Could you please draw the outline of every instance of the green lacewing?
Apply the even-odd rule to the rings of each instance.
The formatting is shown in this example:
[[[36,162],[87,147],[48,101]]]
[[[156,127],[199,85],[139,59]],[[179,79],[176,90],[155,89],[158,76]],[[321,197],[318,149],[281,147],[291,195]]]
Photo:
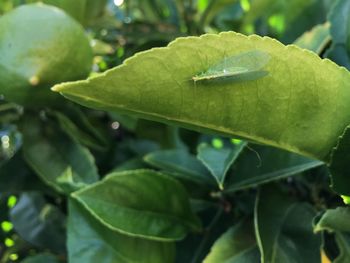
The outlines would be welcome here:
[[[268,63],[270,59],[270,55],[263,51],[258,50],[254,50],[227,57],[223,59],[223,60],[209,68],[204,72],[192,77],[192,79],[195,83],[198,81],[240,81],[255,80],[262,77],[267,76],[268,72],[261,69]]]

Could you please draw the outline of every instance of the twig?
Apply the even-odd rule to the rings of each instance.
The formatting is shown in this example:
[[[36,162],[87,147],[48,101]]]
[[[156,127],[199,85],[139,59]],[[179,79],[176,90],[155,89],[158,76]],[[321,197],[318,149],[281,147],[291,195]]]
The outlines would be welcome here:
[[[197,263],[205,246],[207,242],[210,235],[211,230],[215,225],[220,218],[224,210],[224,208],[222,207],[220,207],[210,223],[205,229],[204,232],[205,233],[199,245],[196,250],[192,259],[191,263]]]

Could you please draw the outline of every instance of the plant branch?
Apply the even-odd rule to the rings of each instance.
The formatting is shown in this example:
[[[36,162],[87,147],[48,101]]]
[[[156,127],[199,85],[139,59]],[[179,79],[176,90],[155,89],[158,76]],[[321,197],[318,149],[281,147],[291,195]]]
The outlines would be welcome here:
[[[198,247],[195,252],[193,257],[191,261],[191,263],[197,263],[201,254],[202,254],[204,248],[207,243],[212,229],[216,224],[220,218],[223,212],[224,212],[224,208],[220,206],[215,215],[209,224],[205,229],[204,231],[204,235]]]

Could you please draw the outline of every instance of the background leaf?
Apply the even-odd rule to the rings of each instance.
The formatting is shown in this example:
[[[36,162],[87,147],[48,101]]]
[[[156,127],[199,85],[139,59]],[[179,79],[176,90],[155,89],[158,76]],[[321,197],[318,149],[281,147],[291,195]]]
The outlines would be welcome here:
[[[260,255],[259,250],[256,243],[254,232],[254,227],[252,222],[246,221],[248,222],[241,222],[233,226],[218,239],[213,246],[209,254],[202,263],[228,263],[232,262],[239,263],[254,263],[260,261]]]
[[[350,183],[350,179],[348,170],[350,157],[350,130],[348,126],[338,140],[338,143],[333,149],[331,157],[331,161],[329,167],[331,174],[332,184],[332,188],[338,193],[344,195],[350,195],[350,190],[348,186]]]
[[[42,253],[37,255],[25,258],[26,259],[21,262],[23,263],[59,263],[60,261],[54,256],[48,253]]]
[[[256,186],[261,184],[299,174],[304,171],[322,165],[322,162],[315,160],[303,157],[299,155],[280,150],[275,148],[265,146],[251,145],[252,148],[246,147],[233,166],[227,177],[225,189],[226,192],[231,192]]]
[[[295,203],[288,193],[284,193],[276,187],[269,185],[262,188],[257,198],[255,213],[255,229],[259,247],[261,254],[261,262],[303,262],[307,263],[314,262],[320,262],[320,252],[321,240],[320,236],[314,234],[312,230],[312,222],[315,212],[309,204],[303,203]]]
[[[213,185],[214,181],[212,177],[207,169],[195,156],[190,154],[187,150],[183,149],[177,149],[173,150],[169,150],[155,151],[146,155],[144,158],[145,162],[146,162],[155,167],[170,173],[177,177],[196,182],[209,185]]]
[[[329,45],[331,38],[329,30],[330,25],[328,22],[323,24],[315,26],[312,30],[306,32],[295,41],[294,44],[302,48],[310,50],[320,55],[325,49],[327,45]]]
[[[106,227],[93,217],[79,204],[73,200],[69,200],[68,232],[68,248],[69,262],[74,263],[94,263],[97,261],[103,263],[123,262],[132,263],[172,263],[174,260],[174,247],[173,243],[152,241],[123,235]]]
[[[332,45],[326,56],[333,60],[338,64],[350,69],[350,19],[349,15],[350,9],[350,2],[346,0],[336,0],[331,11],[329,15],[329,19],[331,24],[330,31],[332,38]]]
[[[57,253],[65,253],[65,244],[66,234],[64,224],[65,226],[65,220],[64,216],[58,208],[52,205],[47,203],[41,194],[33,192],[30,192],[22,194],[15,207],[10,211],[11,222],[13,223],[14,227],[23,239],[41,248],[47,248]]]
[[[223,184],[225,179],[226,174],[228,170],[232,164],[237,158],[245,146],[247,144],[243,143],[236,145],[232,148],[223,148],[217,149],[205,143],[199,145],[197,149],[197,158],[202,161],[202,163],[206,166],[213,176],[217,182],[220,189],[224,188]]]
[[[335,240],[337,244],[339,250],[339,254],[333,262],[338,263],[344,263],[350,261],[350,207],[339,207],[335,209],[330,209],[326,210],[324,214],[319,219],[314,227],[314,231],[317,232],[323,231],[325,230],[329,232],[333,232],[335,236]]]
[[[322,230],[335,231],[343,231],[350,232],[350,208],[348,207],[339,207],[335,209],[328,209],[322,216],[317,223],[314,228],[314,231],[317,232]]]
[[[67,173],[71,172],[72,181],[78,185],[96,182],[98,179],[97,169],[95,165],[93,157],[87,149],[73,141],[60,130],[53,126],[53,122],[47,121],[43,122],[38,119],[28,116],[24,122],[22,127],[24,144],[23,145],[23,153],[26,161],[32,168],[42,179],[46,183],[60,192],[64,192],[66,188],[63,187],[58,180],[61,177],[65,177]]]
[[[136,170],[110,174],[102,181],[74,193],[72,196],[82,204],[101,222],[112,230],[135,237],[141,237],[153,240],[169,241],[183,239],[189,229],[196,230],[200,230],[200,223],[195,215],[191,211],[187,194],[181,184],[169,177],[151,170]]]

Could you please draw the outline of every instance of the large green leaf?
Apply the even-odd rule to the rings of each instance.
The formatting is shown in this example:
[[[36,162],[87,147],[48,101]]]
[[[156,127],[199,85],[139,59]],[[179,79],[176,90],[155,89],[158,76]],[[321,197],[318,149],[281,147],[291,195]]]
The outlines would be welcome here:
[[[136,170],[110,174],[102,181],[78,191],[71,195],[82,204],[101,222],[111,229],[131,236],[164,241],[178,240],[183,238],[189,229],[200,230],[200,224],[198,218],[191,212],[188,196],[181,184],[170,177],[151,170]]]
[[[255,229],[258,243],[261,254],[261,261],[272,263],[282,262],[286,263],[291,262],[305,263],[320,262],[320,253],[321,239],[319,235],[315,235],[312,230],[312,222],[315,212],[309,204],[305,203],[300,203],[294,202],[288,193],[283,193],[279,188],[270,185],[262,188],[257,198],[255,213]]]
[[[330,151],[336,143],[338,137],[350,122],[350,73],[328,60],[322,60],[313,53],[294,46],[285,46],[273,39],[253,35],[249,37],[232,32],[226,32],[218,35],[209,34],[198,37],[179,38],[164,48],[158,48],[143,52],[127,60],[124,64],[101,75],[87,80],[57,85],[53,89],[70,99],[86,106],[99,109],[117,111],[145,118],[198,130],[245,138],[323,160],[327,160]],[[194,84],[191,78],[228,56],[236,55],[249,50],[260,50],[266,52],[272,57],[265,69],[269,72],[267,76],[253,81],[239,82],[214,82]]]
[[[23,122],[22,130],[23,134],[23,153],[26,161],[36,173],[40,176],[43,181],[60,192],[70,192],[72,188],[96,182],[98,179],[97,169],[95,165],[93,156],[86,148],[78,144],[72,140],[52,123],[48,120],[44,122],[28,115]],[[67,189],[67,183],[72,185]]]
[[[322,165],[322,162],[315,160],[303,157],[299,155],[274,148],[266,146],[253,145],[252,148],[246,147],[232,167],[230,174],[227,177],[225,184],[225,191],[230,192],[252,187],[272,181],[281,179],[298,174],[309,169]]]
[[[242,222],[232,227],[219,238],[214,244],[210,252],[203,262],[204,263],[254,263],[259,262],[260,257],[254,234],[254,227],[252,222]]]
[[[197,154],[197,158],[202,161],[202,163],[206,166],[213,176],[217,182],[220,189],[224,188],[223,184],[225,179],[226,174],[228,170],[232,164],[237,158],[247,143],[241,143],[238,145],[233,146],[233,148],[223,148],[217,149],[206,143],[198,145]]]
[[[148,240],[127,236],[111,230],[92,217],[92,216],[73,200],[69,200],[68,231],[68,255],[70,263],[94,263],[98,262],[103,263],[112,263],[116,262],[125,263],[170,263],[174,261],[174,245],[169,242],[160,242]]]

